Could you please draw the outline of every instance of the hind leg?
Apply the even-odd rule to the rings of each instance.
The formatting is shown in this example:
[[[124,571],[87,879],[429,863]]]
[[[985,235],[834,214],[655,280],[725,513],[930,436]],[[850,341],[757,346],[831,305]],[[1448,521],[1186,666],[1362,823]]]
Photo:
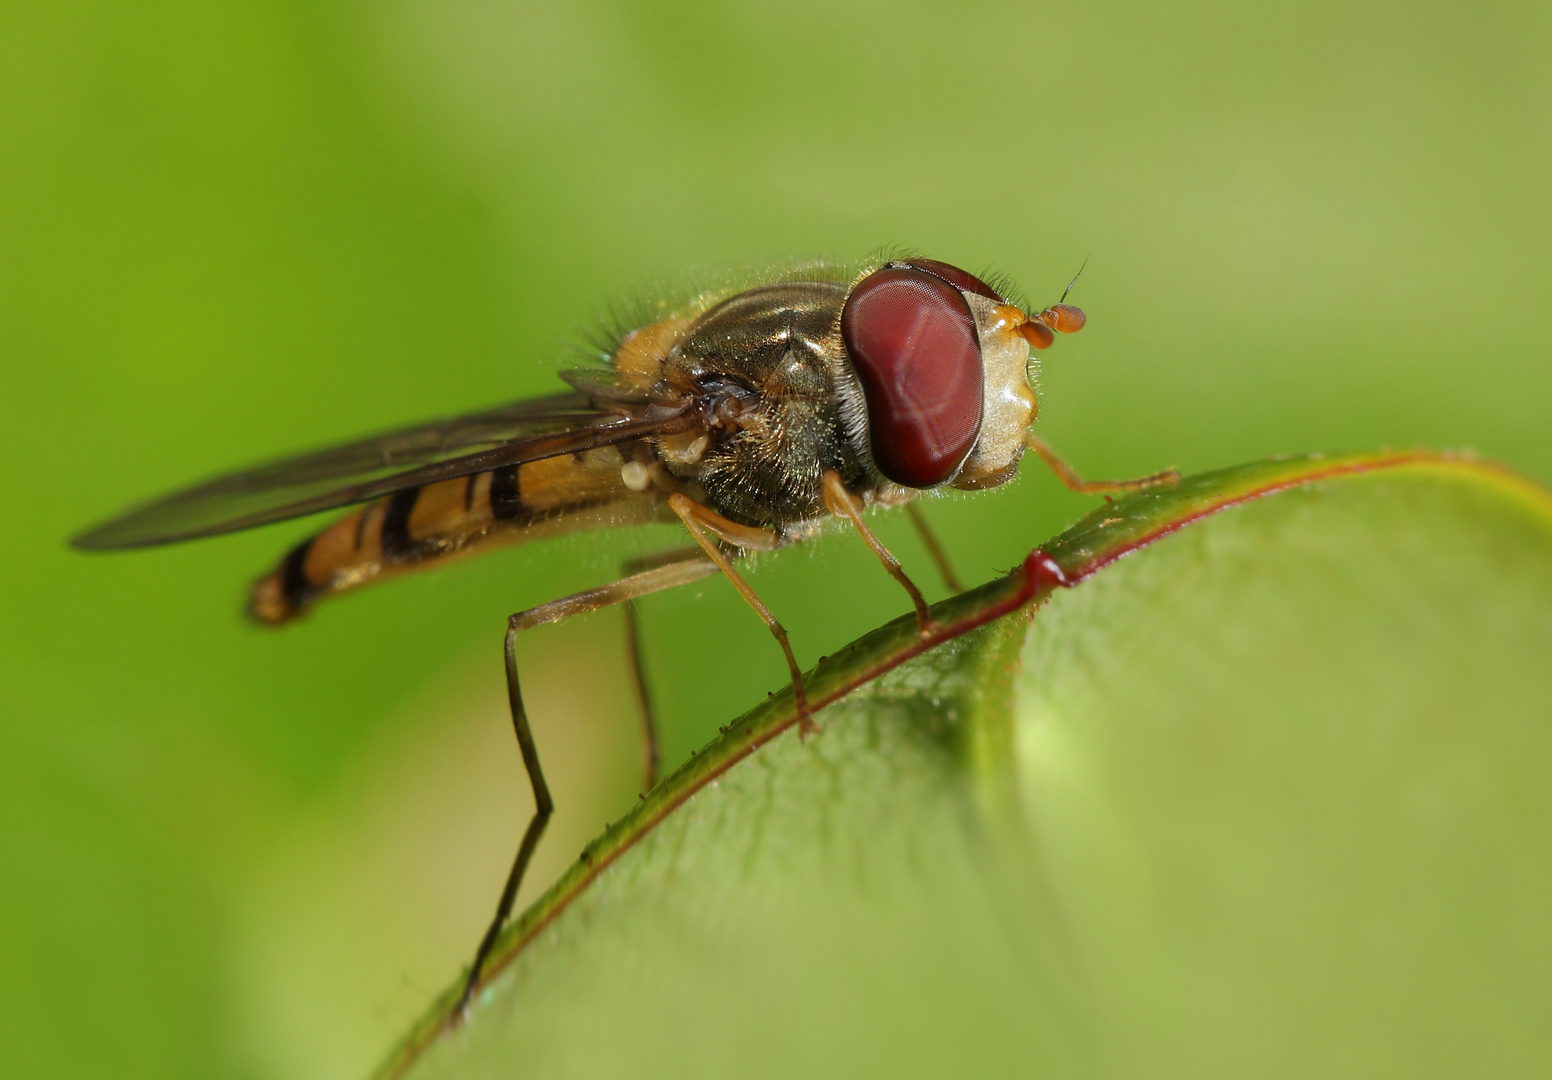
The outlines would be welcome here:
[[[477,948],[454,1018],[461,1021],[478,986],[486,963],[510,914],[527,867],[555,808],[544,775],[522,697],[516,661],[515,641],[520,631],[694,581],[716,572],[719,567],[709,560],[696,556],[646,570],[602,587],[585,591],[509,616],[504,645],[504,659],[512,722],[524,765],[533,792],[535,808],[524,833],[491,922]]]
[[[624,600],[622,604],[627,662],[642,728],[643,773],[641,790],[644,795],[656,785],[661,761],[660,745],[650,689],[647,683],[638,610],[634,600]],[[630,575],[648,568],[674,562],[691,561],[699,558],[700,548],[681,548],[629,560],[624,567],[624,573]]]

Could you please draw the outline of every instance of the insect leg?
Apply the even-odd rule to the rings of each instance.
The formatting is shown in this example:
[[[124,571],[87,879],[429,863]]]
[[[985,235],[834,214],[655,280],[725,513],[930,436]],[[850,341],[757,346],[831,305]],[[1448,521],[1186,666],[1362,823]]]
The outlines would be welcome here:
[[[1070,490],[1083,494],[1098,494],[1128,492],[1155,486],[1173,486],[1179,482],[1180,474],[1176,469],[1170,469],[1137,479],[1117,481],[1086,481],[1045,442],[1032,433],[1027,433],[1026,437],[1028,445]]]
[[[935,627],[925,600],[919,590],[905,573],[899,561],[877,538],[862,519],[860,502],[847,491],[839,474],[834,469],[823,473],[822,484],[826,505],[834,515],[846,517],[873,551],[888,573],[896,579],[909,594],[915,608],[919,634],[926,638]]]
[[[650,691],[647,684],[637,608],[634,600],[624,600],[622,604],[628,668],[642,726],[643,742],[643,794],[655,786],[660,765],[660,747]],[[695,547],[674,549],[626,561],[623,572],[629,575],[651,567],[679,561],[700,560],[700,548]]]
[[[642,729],[642,793],[649,791],[655,786],[660,765],[661,753],[655,717],[649,688],[646,681],[637,607],[632,600],[622,603],[626,644],[627,663]]]
[[[512,721],[525,768],[533,790],[535,809],[526,829],[501,894],[493,920],[479,943],[454,1017],[461,1020],[479,983],[480,976],[501,929],[510,915],[522,878],[555,807],[543,775],[521,693],[515,653],[516,636],[520,631],[697,580],[716,572],[718,565],[698,555],[640,572],[605,586],[582,592],[509,616],[504,645],[504,659]]]
[[[953,594],[964,592],[964,586],[956,574],[946,553],[915,501],[906,504],[905,508],[908,516],[934,563],[945,585]]]
[[[810,734],[820,731],[809,710],[804,682],[784,628],[734,568],[727,556],[713,540],[714,536],[732,545],[749,550],[774,550],[778,544],[777,536],[767,530],[737,524],[682,494],[676,493],[669,496],[669,505],[685,525],[697,542],[765,623],[781,648],[788,664],[801,733]]]

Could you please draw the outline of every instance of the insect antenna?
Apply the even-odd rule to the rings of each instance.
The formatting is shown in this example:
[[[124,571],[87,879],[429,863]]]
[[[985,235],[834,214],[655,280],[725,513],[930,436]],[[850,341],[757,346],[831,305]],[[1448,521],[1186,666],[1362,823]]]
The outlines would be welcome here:
[[[1025,324],[1028,328],[1021,327],[1020,331],[1035,347],[1044,348],[1050,345],[1053,333],[1073,333],[1083,328],[1087,319],[1081,309],[1065,304],[1066,299],[1088,262],[1086,257],[1084,263],[1067,287],[1058,303],[1047,308]]]
[[[1089,260],[1089,256],[1086,256],[1084,261],[1080,268],[1062,294],[1057,304],[1064,303],[1076,282],[1081,275]]]

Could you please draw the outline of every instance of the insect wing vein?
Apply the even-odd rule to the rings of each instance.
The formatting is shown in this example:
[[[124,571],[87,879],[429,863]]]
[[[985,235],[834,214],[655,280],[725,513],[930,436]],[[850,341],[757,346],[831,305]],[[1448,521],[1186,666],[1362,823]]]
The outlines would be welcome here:
[[[659,405],[643,410],[599,409],[584,394],[560,394],[462,418],[434,422],[228,474],[143,505],[75,537],[71,542],[80,549],[99,550],[150,546],[236,531],[365,501],[408,488],[680,430],[691,424],[686,407]]]

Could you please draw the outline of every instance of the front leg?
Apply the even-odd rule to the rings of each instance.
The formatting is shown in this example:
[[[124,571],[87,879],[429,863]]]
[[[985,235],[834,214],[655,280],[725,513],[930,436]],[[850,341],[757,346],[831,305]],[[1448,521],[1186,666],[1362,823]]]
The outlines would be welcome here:
[[[1081,494],[1104,494],[1129,492],[1156,486],[1173,486],[1180,481],[1180,473],[1174,469],[1169,469],[1141,478],[1117,481],[1087,481],[1045,442],[1031,432],[1026,434],[1027,444],[1056,475],[1068,489]]]

